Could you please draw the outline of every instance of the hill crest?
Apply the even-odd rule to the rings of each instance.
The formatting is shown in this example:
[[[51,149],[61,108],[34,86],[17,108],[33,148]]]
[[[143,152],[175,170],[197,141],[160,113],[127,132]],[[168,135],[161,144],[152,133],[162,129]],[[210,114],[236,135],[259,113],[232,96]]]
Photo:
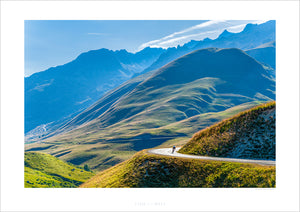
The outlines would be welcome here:
[[[275,106],[275,102],[272,102],[261,105],[240,113],[230,118],[224,120],[214,125],[195,133],[191,140],[180,149],[179,152],[185,154],[201,155],[236,158],[261,159],[275,159]]]
[[[149,154],[144,150],[136,154],[130,159],[99,173],[80,186],[82,188],[173,188],[179,187],[186,188],[216,188],[225,187],[229,188],[246,187],[275,187],[275,167],[248,164],[201,160],[174,157]]]

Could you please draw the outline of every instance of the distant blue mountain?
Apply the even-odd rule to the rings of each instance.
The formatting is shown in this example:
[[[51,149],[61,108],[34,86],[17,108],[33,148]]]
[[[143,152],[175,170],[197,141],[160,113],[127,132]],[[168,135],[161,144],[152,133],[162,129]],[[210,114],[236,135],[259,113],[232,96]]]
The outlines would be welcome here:
[[[276,57],[276,44],[273,40],[273,42],[269,42],[259,46],[253,49],[247,50],[246,53],[249,54],[249,55],[265,65],[269,65],[271,67],[275,70],[276,70],[276,61],[275,63]],[[275,77],[275,72],[274,75]]]
[[[64,65],[51,68],[42,72],[36,73],[25,79],[25,133],[39,125],[58,120],[73,113],[85,108],[93,103],[105,93],[111,89],[119,85],[132,77],[136,73],[140,72],[153,63],[165,50],[158,48],[146,48],[141,51],[134,54],[130,53],[125,50],[113,51],[106,49],[95,50],[84,53],[80,55],[73,61]]]
[[[247,50],[255,48],[263,44],[270,42],[275,41],[275,21],[269,21],[260,25],[256,24],[247,24],[243,31],[239,33],[231,33],[226,30],[218,36],[220,37],[213,40],[208,38],[198,41],[193,40],[186,44],[185,45],[167,49],[167,51],[160,55],[160,57],[149,67],[142,72],[143,73],[159,68],[174,60],[179,57],[191,52],[197,50],[210,47],[221,48],[238,48],[243,50]]]

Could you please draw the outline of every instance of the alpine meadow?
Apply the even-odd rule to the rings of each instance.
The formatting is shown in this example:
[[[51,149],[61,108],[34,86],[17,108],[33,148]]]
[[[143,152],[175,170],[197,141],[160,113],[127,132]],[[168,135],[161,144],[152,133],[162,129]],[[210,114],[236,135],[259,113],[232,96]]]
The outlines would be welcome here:
[[[90,40],[82,40],[83,45],[92,40],[91,36],[99,36],[94,48],[87,51],[83,51],[69,62],[38,71],[24,78],[25,110],[24,145],[24,188],[31,188],[178,188],[232,188],[245,187],[272,188],[276,187],[276,52],[275,21],[195,21],[94,21],[102,31],[98,33],[86,33]],[[34,44],[30,30],[39,26],[52,26],[51,30],[64,26],[65,33],[75,33],[68,28],[69,24],[84,29],[92,21],[25,21],[27,55],[24,64],[43,63],[43,61],[34,61]],[[121,25],[131,27],[132,38],[127,34],[112,34],[114,28]],[[143,31],[142,23],[152,26],[152,34]],[[68,43],[79,43],[71,38]]]

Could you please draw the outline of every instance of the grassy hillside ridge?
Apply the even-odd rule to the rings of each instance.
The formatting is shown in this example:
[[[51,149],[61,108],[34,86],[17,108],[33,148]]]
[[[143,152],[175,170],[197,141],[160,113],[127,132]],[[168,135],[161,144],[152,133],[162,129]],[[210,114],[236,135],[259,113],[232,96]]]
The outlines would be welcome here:
[[[44,153],[34,152],[26,152],[24,157],[25,167],[25,177],[24,179],[25,183],[25,187],[77,187],[91,177],[95,174],[80,167],[75,166],[62,161],[53,156]]]
[[[107,170],[101,172],[80,186],[82,188],[100,187],[113,188],[125,188],[137,187],[141,188],[154,187],[238,187],[275,187],[275,167],[236,163],[220,162],[163,156],[154,155],[148,154],[146,149],[134,155],[132,158]]]
[[[275,159],[275,110],[276,102],[275,101],[260,105],[246,111],[240,113],[228,119],[222,121],[214,125],[202,130],[194,135],[190,141],[179,150],[180,153],[187,154],[202,155],[226,157],[241,158],[264,159]]]
[[[250,102],[238,105],[230,108],[223,111],[217,112],[210,112],[197,115],[191,117],[162,127],[160,129],[179,132],[179,133],[186,134],[186,137],[179,137],[168,141],[159,146],[160,147],[169,147],[173,145],[180,146],[182,146],[187,143],[194,134],[196,132],[214,124],[219,121],[229,118],[240,112],[247,110],[261,103],[255,101],[253,102]]]

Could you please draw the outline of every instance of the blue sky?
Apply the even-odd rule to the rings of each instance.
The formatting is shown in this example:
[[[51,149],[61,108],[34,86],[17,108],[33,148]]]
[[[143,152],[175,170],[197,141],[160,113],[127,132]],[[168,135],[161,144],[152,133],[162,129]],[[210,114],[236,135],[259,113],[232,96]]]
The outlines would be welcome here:
[[[26,20],[25,25],[25,76],[28,76],[36,72],[43,71],[51,67],[64,64],[73,60],[80,54],[87,51],[96,49],[105,48],[113,50],[125,49],[130,52],[136,52],[148,46],[166,48],[181,45],[192,40],[201,40],[207,37],[215,39],[225,28],[232,32],[238,32],[242,30],[247,23],[261,23],[265,21],[227,21],[219,20],[215,21],[199,20],[168,20],[164,21],[160,20],[153,21],[135,20],[121,20],[117,21],[107,20],[98,21],[84,20]]]

